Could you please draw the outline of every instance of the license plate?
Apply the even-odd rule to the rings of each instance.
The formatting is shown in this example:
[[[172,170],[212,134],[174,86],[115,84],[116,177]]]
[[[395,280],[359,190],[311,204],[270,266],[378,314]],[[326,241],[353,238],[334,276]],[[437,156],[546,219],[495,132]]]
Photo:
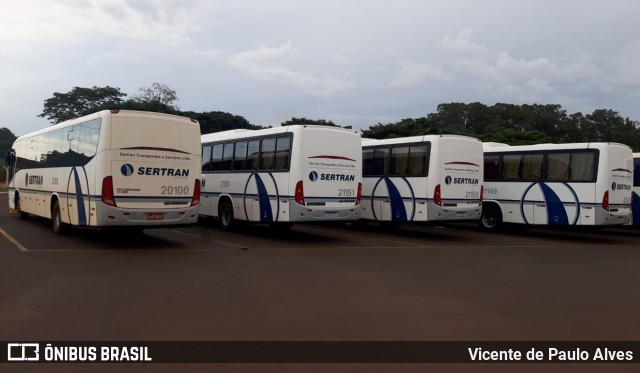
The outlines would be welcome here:
[[[325,217],[338,217],[338,212],[325,212]]]
[[[163,220],[164,218],[164,214],[162,213],[148,213],[146,216],[146,220]]]

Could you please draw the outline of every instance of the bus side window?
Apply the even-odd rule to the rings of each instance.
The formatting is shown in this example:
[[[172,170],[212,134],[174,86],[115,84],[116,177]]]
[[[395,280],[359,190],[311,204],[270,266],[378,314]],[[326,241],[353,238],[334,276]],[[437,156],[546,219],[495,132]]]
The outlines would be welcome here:
[[[499,180],[500,178],[500,167],[499,169],[500,161],[500,155],[489,154],[484,156],[484,180],[490,181]]]
[[[233,170],[237,171],[240,170],[246,170],[247,164],[247,155],[248,145],[247,141],[240,141],[235,143],[235,148],[233,166]]]
[[[211,162],[212,149],[211,145],[204,145],[202,148],[202,156],[201,171],[203,172],[207,172],[210,170]]]
[[[542,178],[543,154],[526,154],[523,156],[522,167],[522,178],[525,180],[539,180]]]
[[[274,169],[275,162],[276,138],[267,138],[262,140],[261,149],[260,169],[265,170],[270,170]]]
[[[419,145],[415,146],[410,146],[409,157],[409,164],[408,173],[414,176],[418,176],[426,174],[427,169],[426,164],[427,147],[424,145]]]
[[[253,140],[249,141],[247,155],[247,165],[246,170],[257,170],[259,166],[259,140]]]
[[[520,180],[520,167],[521,161],[523,157],[521,154],[507,154],[503,156],[503,163],[502,178],[505,180]]]
[[[547,156],[547,172],[546,179],[550,181],[569,181],[569,167],[570,153],[549,153]]]
[[[374,159],[375,169],[374,171],[376,175],[389,175],[389,148],[376,148],[374,151]]]
[[[570,173],[570,181],[590,181],[595,179],[595,154],[592,152],[571,152]]]
[[[375,175],[375,168],[374,149],[363,149],[363,176],[366,176]]]
[[[274,169],[279,170],[287,170],[289,167],[291,144],[290,146],[291,138],[288,136],[281,137],[277,137],[277,141],[275,157],[275,165]]]
[[[222,166],[223,152],[223,144],[215,144],[212,148],[211,168],[209,169],[212,171],[218,171],[223,170]]]

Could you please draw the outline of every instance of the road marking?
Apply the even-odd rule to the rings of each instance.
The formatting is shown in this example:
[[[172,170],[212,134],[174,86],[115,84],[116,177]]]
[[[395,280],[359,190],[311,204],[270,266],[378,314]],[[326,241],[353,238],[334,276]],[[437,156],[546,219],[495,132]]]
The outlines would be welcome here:
[[[19,249],[24,252],[29,251],[29,250],[13,237],[1,228],[0,229],[0,234],[1,234],[10,242]]]

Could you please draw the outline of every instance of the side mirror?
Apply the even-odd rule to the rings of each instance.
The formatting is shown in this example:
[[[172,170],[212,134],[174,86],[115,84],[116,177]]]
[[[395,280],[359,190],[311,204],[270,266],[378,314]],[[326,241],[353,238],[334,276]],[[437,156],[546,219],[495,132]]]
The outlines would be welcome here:
[[[15,159],[15,150],[11,149],[12,150],[9,150],[5,159],[4,165],[7,167],[9,167],[14,163]]]

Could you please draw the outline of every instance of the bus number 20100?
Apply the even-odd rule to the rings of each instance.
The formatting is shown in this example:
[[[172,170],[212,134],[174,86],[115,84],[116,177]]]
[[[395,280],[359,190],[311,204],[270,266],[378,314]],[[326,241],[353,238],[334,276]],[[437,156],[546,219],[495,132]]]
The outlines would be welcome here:
[[[190,190],[189,186],[161,186],[161,194],[164,195],[189,195],[190,191]]]

